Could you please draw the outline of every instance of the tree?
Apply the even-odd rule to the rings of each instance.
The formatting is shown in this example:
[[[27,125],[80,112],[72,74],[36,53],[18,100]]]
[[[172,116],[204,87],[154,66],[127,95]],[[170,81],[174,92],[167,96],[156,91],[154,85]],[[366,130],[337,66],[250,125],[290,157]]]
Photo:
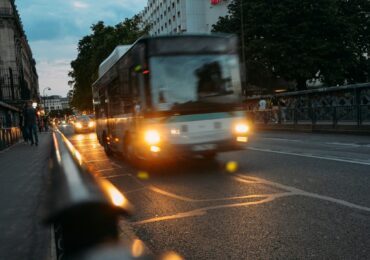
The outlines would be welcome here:
[[[148,27],[140,28],[140,17],[137,15],[130,19],[126,19],[122,22],[114,26],[107,26],[101,21],[91,26],[92,34],[83,37],[78,44],[78,55],[76,59],[71,62],[72,71],[69,72],[69,77],[71,77],[69,84],[73,89],[69,94],[71,106],[80,110],[92,110],[92,96],[91,85],[98,77],[98,69],[100,64],[114,49],[118,45],[127,44],[131,44],[148,31]]]
[[[263,75],[271,75],[276,78],[282,78],[288,81],[295,81],[298,90],[306,89],[306,80],[318,79],[329,85],[348,83],[363,82],[369,80],[370,62],[364,54],[370,54],[370,2],[366,0],[324,0],[320,1],[306,0],[234,0],[229,6],[229,16],[221,17],[218,22],[213,28],[214,31],[241,34],[241,6],[243,7],[246,57],[248,71]]]

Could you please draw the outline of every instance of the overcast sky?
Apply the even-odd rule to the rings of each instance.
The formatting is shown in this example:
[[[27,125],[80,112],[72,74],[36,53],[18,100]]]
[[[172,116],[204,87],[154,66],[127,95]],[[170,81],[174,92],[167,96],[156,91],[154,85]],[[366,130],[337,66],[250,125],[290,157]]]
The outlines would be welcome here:
[[[70,88],[67,83],[69,79],[67,75],[70,68],[70,62],[76,58],[77,52],[76,50],[78,41],[84,36],[90,33],[90,26],[100,20],[104,21],[107,25],[114,25],[127,18],[129,18],[143,9],[148,0],[82,0],[78,1],[70,0],[15,0],[35,59],[37,63],[37,70],[39,75],[40,95],[45,87],[51,87],[52,91],[47,92],[48,96],[53,94],[65,96]]]

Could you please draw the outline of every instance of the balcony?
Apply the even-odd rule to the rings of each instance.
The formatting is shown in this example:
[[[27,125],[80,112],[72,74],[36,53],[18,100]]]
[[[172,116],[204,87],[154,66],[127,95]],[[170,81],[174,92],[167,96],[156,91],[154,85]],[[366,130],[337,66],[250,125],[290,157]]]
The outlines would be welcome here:
[[[13,12],[12,8],[0,8],[0,16],[1,18],[6,17],[13,17]]]

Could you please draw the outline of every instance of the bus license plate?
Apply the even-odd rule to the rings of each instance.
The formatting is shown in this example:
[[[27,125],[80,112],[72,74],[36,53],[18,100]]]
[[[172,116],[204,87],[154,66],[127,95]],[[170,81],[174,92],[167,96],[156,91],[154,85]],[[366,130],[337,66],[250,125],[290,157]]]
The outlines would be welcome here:
[[[191,148],[193,148],[193,151],[203,151],[212,150],[216,148],[216,145],[214,144],[204,144],[200,145],[195,145]]]

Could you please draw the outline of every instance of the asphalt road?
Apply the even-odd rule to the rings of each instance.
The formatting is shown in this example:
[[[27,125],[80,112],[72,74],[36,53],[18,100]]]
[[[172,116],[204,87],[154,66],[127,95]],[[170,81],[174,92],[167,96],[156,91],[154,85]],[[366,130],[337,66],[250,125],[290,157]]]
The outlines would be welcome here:
[[[200,160],[182,161],[177,164],[159,169],[141,169],[128,164],[118,157],[108,158],[98,143],[94,134],[82,134],[74,135],[67,126],[64,131],[89,165],[102,177],[111,180],[128,198],[134,205],[136,210],[130,221],[130,225],[135,234],[156,256],[168,252],[174,252],[186,259],[370,259],[370,136],[362,136],[292,133],[265,133],[255,134],[251,139],[247,150],[220,154],[217,161],[211,162]],[[237,162],[238,170],[231,172],[227,170],[230,161]]]

